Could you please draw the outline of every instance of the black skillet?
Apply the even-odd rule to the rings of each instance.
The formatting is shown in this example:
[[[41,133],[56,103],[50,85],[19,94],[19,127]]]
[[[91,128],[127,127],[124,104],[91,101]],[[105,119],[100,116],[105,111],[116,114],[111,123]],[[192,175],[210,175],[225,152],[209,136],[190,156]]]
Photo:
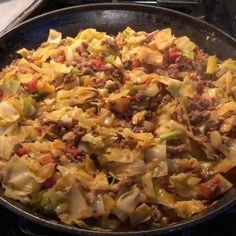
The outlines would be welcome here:
[[[210,54],[216,54],[221,59],[232,58],[236,58],[236,40],[231,37],[220,30],[206,23],[184,14],[162,8],[141,5],[129,4],[101,4],[97,5],[85,5],[59,10],[39,16],[25,22],[0,38],[0,68],[8,64],[12,59],[16,58],[16,50],[23,47],[29,48],[33,48],[37,46],[42,42],[46,40],[49,29],[53,28],[63,33],[64,36],[68,35],[75,36],[79,30],[91,27],[101,31],[105,31],[110,34],[115,34],[129,26],[136,30],[144,30],[149,32],[158,29],[170,27],[176,36],[181,35],[187,35],[203,49]],[[33,212],[28,208],[17,202],[8,198],[4,197],[2,189],[0,189],[0,203],[7,208],[19,215],[44,226],[52,228],[56,230],[79,235],[157,235],[164,234],[179,230],[207,220],[224,211],[233,205],[236,200],[236,187],[234,187],[223,196],[218,202],[203,212],[188,219],[182,221],[176,224],[170,225],[159,229],[127,232],[98,232],[87,230],[65,225],[58,222]]]

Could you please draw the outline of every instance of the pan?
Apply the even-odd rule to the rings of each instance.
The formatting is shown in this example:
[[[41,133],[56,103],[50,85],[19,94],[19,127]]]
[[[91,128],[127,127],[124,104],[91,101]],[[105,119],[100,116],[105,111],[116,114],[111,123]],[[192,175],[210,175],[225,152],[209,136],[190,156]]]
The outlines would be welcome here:
[[[37,47],[42,42],[46,40],[50,28],[53,28],[63,33],[63,36],[69,35],[74,36],[81,30],[86,28],[93,27],[100,31],[104,31],[110,34],[116,34],[129,26],[136,30],[143,30],[150,32],[162,28],[170,27],[176,36],[183,35],[187,35],[209,54],[216,54],[221,59],[232,58],[236,58],[236,40],[231,37],[222,31],[204,22],[190,16],[177,12],[163,8],[142,5],[130,4],[93,4],[67,8],[48,13],[34,18],[21,24],[0,38],[0,69],[17,57],[15,52],[20,48],[24,47],[29,49]],[[225,194],[223,198],[201,213],[183,221],[157,229],[137,231],[121,232],[102,232],[82,229],[62,224],[53,219],[38,214],[20,203],[5,197],[1,188],[0,190],[0,204],[19,215],[39,224],[66,233],[77,235],[158,235],[165,234],[186,228],[207,220],[221,213],[231,207],[236,201],[236,187],[234,187]]]

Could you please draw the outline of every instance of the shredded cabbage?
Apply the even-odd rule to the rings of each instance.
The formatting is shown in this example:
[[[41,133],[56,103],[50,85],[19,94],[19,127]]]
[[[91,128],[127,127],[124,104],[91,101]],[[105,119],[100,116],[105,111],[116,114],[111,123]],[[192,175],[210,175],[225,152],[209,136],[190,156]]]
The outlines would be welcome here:
[[[30,50],[23,48],[17,52],[21,56],[0,72],[0,178],[5,196],[19,201],[36,211],[57,219],[62,223],[92,230],[115,231],[120,229],[149,228],[162,227],[201,212],[224,195],[234,185],[229,180],[236,166],[236,144],[235,140],[236,108],[236,73],[235,60],[229,59],[222,62],[216,55],[208,55],[186,36],[175,37],[170,28],[163,29],[148,33],[144,31],[135,31],[128,27],[115,36],[90,28],[80,31],[76,37],[62,38],[62,33],[50,29],[47,41],[42,43],[38,48]]]

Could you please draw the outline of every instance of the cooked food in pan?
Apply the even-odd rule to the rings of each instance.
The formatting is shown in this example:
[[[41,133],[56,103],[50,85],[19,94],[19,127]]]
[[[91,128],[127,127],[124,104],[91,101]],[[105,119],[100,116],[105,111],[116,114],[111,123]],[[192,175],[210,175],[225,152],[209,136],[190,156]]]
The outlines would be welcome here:
[[[22,49],[17,52],[22,56],[0,72],[0,130],[0,173],[2,186],[7,197],[20,201],[41,214],[48,214],[66,224],[98,230],[140,229],[161,227],[181,220],[203,211],[217,200],[232,187],[231,179],[236,163],[236,61],[229,59],[222,62],[214,55],[208,55],[186,36],[175,37],[169,29],[158,30],[151,33],[135,31],[128,27],[114,37],[92,29],[83,30],[75,37],[62,38],[62,33],[50,29],[48,40],[35,50]]]

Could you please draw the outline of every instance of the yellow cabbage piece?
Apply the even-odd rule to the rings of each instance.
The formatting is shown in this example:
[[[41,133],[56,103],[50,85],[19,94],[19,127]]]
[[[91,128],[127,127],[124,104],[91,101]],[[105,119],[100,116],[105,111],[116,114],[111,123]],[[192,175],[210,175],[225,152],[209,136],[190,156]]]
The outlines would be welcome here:
[[[86,87],[78,86],[70,90],[61,90],[57,92],[57,96],[56,98],[58,103],[66,105],[77,105],[84,104],[87,100],[96,96],[97,95],[97,91],[94,88],[90,87]]]
[[[207,66],[206,73],[209,74],[214,74],[217,68],[217,60],[216,56],[209,56],[207,62]]]
[[[135,140],[133,141],[137,142],[138,146],[143,147],[148,147],[152,145],[153,145],[154,139],[153,141],[154,136],[150,133],[136,133],[131,130],[128,128],[124,128],[123,130],[119,130],[118,133],[124,137],[124,138],[129,140],[130,139]]]
[[[175,211],[176,211],[178,216],[182,218],[186,218],[190,217],[194,214],[198,213],[204,210],[205,207],[203,203],[199,200],[190,200],[188,201],[178,201],[175,205]]]
[[[150,197],[154,199],[156,198],[155,190],[154,189],[153,184],[152,177],[151,173],[147,173],[141,177],[143,186],[143,190],[146,196]]]
[[[161,188],[157,190],[156,195],[157,202],[162,205],[166,206],[170,208],[174,208],[175,206],[175,201],[174,196],[162,188]]]
[[[183,53],[183,55],[191,59],[194,59],[194,54],[193,50],[196,48],[196,44],[191,41],[187,36],[184,36],[180,37],[174,40],[174,42],[178,49],[180,49]]]
[[[169,180],[171,184],[175,190],[178,195],[185,198],[186,197],[196,197],[198,194],[198,188],[197,188],[201,180],[201,178],[198,178],[185,173],[181,173],[179,174],[171,175]]]
[[[127,148],[108,148],[105,153],[104,156],[108,161],[112,161],[124,163],[130,163],[134,162],[134,161],[142,158],[142,153],[136,150],[131,150]]]
[[[24,202],[29,200],[28,195],[31,194],[36,194],[39,190],[41,185],[40,184],[50,177],[51,177],[54,171],[54,164],[49,164],[42,167],[37,161],[30,158],[25,157],[21,157],[13,156],[10,160],[6,165],[5,173],[3,179],[3,186],[5,190],[5,195],[14,199],[19,200]]]
[[[139,59],[142,63],[152,65],[154,66],[161,65],[163,61],[163,55],[159,52],[146,47],[137,47],[135,48],[129,52],[129,55],[131,59]]]
[[[14,146],[18,139],[16,136],[8,136],[10,137],[4,136],[0,136],[0,157],[5,160],[9,160],[11,156],[13,149]]]
[[[161,30],[156,33],[154,39],[154,41],[158,50],[163,50],[167,47],[171,45],[171,44],[175,38],[172,34],[171,30],[170,28],[166,28],[166,29]]]
[[[62,34],[59,32],[53,29],[50,29],[48,37],[47,42],[57,44],[59,44],[62,38]]]
[[[10,101],[11,100],[6,100],[0,103],[0,124],[3,125],[9,125],[17,121],[20,117],[20,115],[18,111],[13,105]]]
[[[230,92],[232,88],[233,82],[233,76],[231,72],[229,71],[228,71],[216,81],[215,84],[219,89],[222,89],[226,92],[227,96]]]
[[[98,148],[99,149],[104,147],[105,145],[105,144],[101,136],[97,136],[97,137],[92,134],[92,133],[88,133],[84,135],[81,140],[84,142],[91,143],[89,144],[93,145],[94,148]]]
[[[147,221],[151,218],[151,211],[152,211],[150,207],[146,204],[144,203],[138,207],[129,215],[130,219],[132,225],[135,225],[146,222]]]
[[[233,73],[236,73],[236,60],[228,59],[224,61],[219,67],[220,68],[224,68],[228,70]]]
[[[118,162],[110,163],[109,165],[109,169],[112,174],[118,179],[122,179],[125,176],[133,176],[137,175],[144,174],[146,170],[144,161],[143,160],[139,160],[132,163],[116,163]]]
[[[132,189],[124,193],[117,198],[116,203],[116,207],[125,213],[129,214],[132,213],[139,203],[139,201],[138,197],[140,193],[140,189],[135,186]]]
[[[215,117],[215,119],[225,117],[223,118],[227,118],[229,115],[230,114],[236,114],[235,111],[236,113],[236,102],[232,101],[230,102],[228,102],[224,104],[220,105],[211,113],[211,117],[214,119]]]

